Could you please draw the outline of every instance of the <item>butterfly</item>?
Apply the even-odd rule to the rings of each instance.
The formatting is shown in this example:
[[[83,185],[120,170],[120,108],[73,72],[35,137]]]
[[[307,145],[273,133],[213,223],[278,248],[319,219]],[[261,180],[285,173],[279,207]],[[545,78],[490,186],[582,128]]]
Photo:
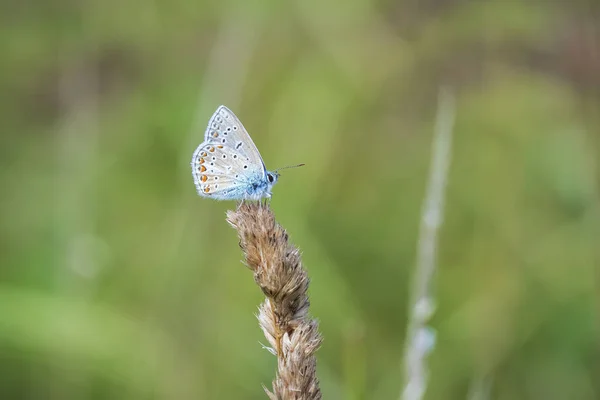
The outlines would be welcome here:
[[[199,196],[222,200],[258,200],[262,198],[270,198],[272,188],[279,178],[278,170],[268,171],[258,150],[248,133],[234,113],[222,104],[210,118],[203,141],[194,152],[191,163],[193,179]]]

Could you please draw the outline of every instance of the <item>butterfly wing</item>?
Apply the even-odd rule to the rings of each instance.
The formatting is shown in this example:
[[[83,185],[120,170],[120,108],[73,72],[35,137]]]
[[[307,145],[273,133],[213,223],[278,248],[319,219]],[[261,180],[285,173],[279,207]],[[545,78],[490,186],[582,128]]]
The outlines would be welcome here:
[[[201,196],[210,197],[221,200],[230,200],[247,198],[252,189],[265,180],[264,175],[264,166],[260,165],[253,165],[248,161],[246,156],[241,155],[233,149],[224,145],[205,144],[199,146],[192,160],[192,170],[197,190]]]
[[[262,158],[256,146],[248,133],[234,113],[222,104],[215,112],[209,121],[204,137],[205,143],[220,145],[234,149],[240,156],[245,157],[248,162],[254,166],[259,165],[266,171]]]
[[[264,182],[266,178],[266,169],[259,152],[244,127],[233,113],[224,106],[220,106],[210,119],[205,135],[205,140],[195,151],[191,163],[194,180],[199,195],[222,200],[230,200],[247,198],[251,188],[256,186],[256,183]]]

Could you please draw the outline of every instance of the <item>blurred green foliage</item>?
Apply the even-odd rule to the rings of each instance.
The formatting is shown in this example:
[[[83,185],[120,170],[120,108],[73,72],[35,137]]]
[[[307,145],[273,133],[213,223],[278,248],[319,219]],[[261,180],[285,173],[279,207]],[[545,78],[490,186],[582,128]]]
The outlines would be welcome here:
[[[188,165],[210,115],[220,103],[233,109],[253,136],[269,169],[305,161],[304,169],[285,171],[274,191],[272,208],[302,252],[311,280],[312,313],[320,320],[325,340],[319,356],[319,374],[325,399],[394,399],[401,393],[403,348],[421,204],[427,179],[437,91],[443,85],[453,87],[458,101],[445,221],[441,234],[436,288],[438,309],[432,324],[439,336],[432,358],[428,399],[464,399],[484,385],[494,399],[600,399],[600,209],[598,200],[600,132],[600,8],[593,0],[532,2],[459,0],[242,2],[49,0],[0,4],[2,130],[0,141],[0,398],[15,399],[264,399],[261,384],[270,385],[276,360],[259,346],[264,340],[253,315],[262,298],[241,258],[234,231],[225,224],[224,212],[235,205],[197,198]]]

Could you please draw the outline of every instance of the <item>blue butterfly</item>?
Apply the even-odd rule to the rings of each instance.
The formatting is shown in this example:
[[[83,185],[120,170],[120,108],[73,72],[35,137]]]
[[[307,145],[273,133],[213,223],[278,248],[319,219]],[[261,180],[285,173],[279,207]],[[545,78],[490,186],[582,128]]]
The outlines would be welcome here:
[[[248,133],[234,113],[224,106],[219,106],[209,121],[205,134],[203,143],[199,145],[193,154],[191,163],[193,179],[199,196],[221,200],[258,200],[262,198],[270,198],[273,185],[277,182],[279,175],[278,171],[268,171],[257,148]]]

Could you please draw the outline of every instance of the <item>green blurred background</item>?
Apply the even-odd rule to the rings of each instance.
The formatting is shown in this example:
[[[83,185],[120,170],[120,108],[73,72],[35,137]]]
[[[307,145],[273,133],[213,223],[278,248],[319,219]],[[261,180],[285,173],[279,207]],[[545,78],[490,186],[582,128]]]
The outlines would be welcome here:
[[[192,152],[201,141],[206,123],[218,105],[226,104],[241,118],[271,169],[304,161],[304,168],[285,171],[274,189],[272,208],[301,251],[311,279],[311,312],[319,321],[326,342],[318,353],[318,371],[325,399],[397,399],[402,389],[402,358],[421,207],[427,182],[439,87],[450,87],[456,95],[456,120],[444,226],[440,232],[439,267],[435,286],[438,309],[431,323],[439,338],[431,360],[427,399],[600,399],[600,165],[600,5],[594,0],[536,2],[443,0],[226,1],[50,0],[3,2],[0,6],[0,89],[2,129],[0,140],[0,399],[265,399],[261,384],[270,385],[277,363],[258,343],[265,342],[254,316],[263,297],[241,261],[236,234],[225,222],[225,212],[236,204],[198,198],[188,166]]]

